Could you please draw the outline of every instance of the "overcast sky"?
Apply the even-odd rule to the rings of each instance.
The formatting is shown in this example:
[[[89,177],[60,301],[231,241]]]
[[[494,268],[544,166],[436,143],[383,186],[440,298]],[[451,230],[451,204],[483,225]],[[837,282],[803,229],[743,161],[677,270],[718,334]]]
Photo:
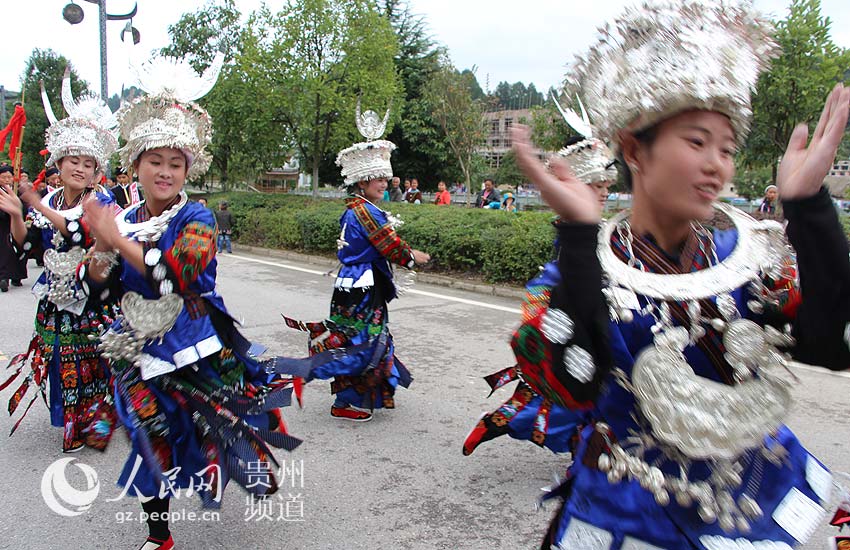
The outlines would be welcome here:
[[[596,27],[617,14],[632,0],[411,0],[412,11],[424,15],[433,38],[447,47],[456,66],[461,69],[477,66],[477,75],[482,87],[492,89],[501,81],[533,83],[542,91],[561,82],[568,62],[594,40]],[[97,91],[100,81],[97,6],[86,1],[77,0],[85,12],[85,20],[74,27],[62,19],[61,10],[69,0],[32,0],[15,3],[12,11],[6,10],[2,34],[3,54],[0,58],[0,85],[18,91],[26,60],[34,48],[50,48],[70,59],[79,73]],[[134,20],[142,39],[136,51],[149,52],[168,44],[167,26],[178,20],[182,13],[193,11],[204,4],[204,0],[138,0],[138,13]],[[119,37],[124,22],[113,21],[107,23],[110,95],[131,84],[126,67],[128,54]],[[832,18],[832,39],[840,46],[850,48],[850,4],[845,0],[822,0],[823,13]],[[785,16],[790,0],[755,0],[756,8],[780,18]],[[135,0],[107,0],[108,11],[115,14],[130,12]],[[261,0],[235,0],[245,16],[261,4]],[[266,3],[273,9],[279,8],[283,2],[271,0]]]

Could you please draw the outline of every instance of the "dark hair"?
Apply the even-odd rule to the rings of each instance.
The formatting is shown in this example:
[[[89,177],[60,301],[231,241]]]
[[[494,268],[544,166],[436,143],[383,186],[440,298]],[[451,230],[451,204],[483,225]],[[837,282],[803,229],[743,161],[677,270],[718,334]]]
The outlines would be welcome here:
[[[622,183],[625,189],[631,193],[633,186],[631,171],[625,160],[621,148],[617,154],[616,160],[613,162],[618,164],[618,184]],[[649,147],[651,147],[657,136],[658,124],[633,134],[633,136],[639,144]]]
[[[485,178],[484,180],[484,184],[485,183],[489,181],[491,184],[495,185],[495,183],[493,179],[491,178]]]

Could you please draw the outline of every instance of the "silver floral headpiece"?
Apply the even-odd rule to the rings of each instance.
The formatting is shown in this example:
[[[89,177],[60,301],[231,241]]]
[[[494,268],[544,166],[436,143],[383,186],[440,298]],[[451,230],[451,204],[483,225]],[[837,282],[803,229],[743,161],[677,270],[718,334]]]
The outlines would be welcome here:
[[[96,95],[87,93],[75,100],[71,91],[70,76],[70,66],[67,66],[63,77],[61,96],[63,106],[68,116],[60,121],[55,115],[42,82],[40,83],[42,100],[46,115],[50,124],[45,133],[46,148],[51,153],[46,165],[51,166],[64,157],[69,156],[89,156],[94,158],[100,170],[104,169],[110,158],[118,147],[118,142],[116,133],[117,119],[108,106]]]
[[[723,0],[652,0],[639,7],[629,8],[610,25],[600,28],[600,40],[574,62],[565,87],[569,92],[577,92],[589,103],[591,116],[597,125],[599,137],[617,147],[617,132],[622,129],[635,132],[646,129],[678,113],[693,109],[717,111],[729,117],[738,142],[742,144],[748,132],[752,114],[750,96],[760,74],[778,53],[778,47],[769,35],[774,27],[747,3]]]
[[[199,76],[185,60],[164,57],[151,59],[142,64],[131,67],[141,87],[147,94],[123,106],[118,112],[120,133],[127,143],[119,151],[122,163],[127,168],[145,151],[162,147],[182,149],[187,158],[189,179],[204,175],[212,162],[205,149],[212,139],[212,124],[208,113],[194,101],[206,95],[214,86],[223,65],[224,57],[220,52],[206,71]]]
[[[568,161],[575,176],[584,183],[611,182],[617,179],[617,170],[614,164],[615,159],[611,151],[605,143],[593,136],[593,129],[581,100],[577,98],[581,113],[581,117],[572,110],[563,108],[557,98],[553,95],[553,99],[559,111],[569,126],[581,135],[584,139],[560,150],[557,154]]]
[[[383,119],[379,118],[378,114],[373,111],[369,110],[361,114],[361,106],[359,97],[356,109],[356,123],[358,130],[367,141],[358,143],[340,151],[336,159],[336,164],[341,167],[341,172],[346,186],[351,186],[358,182],[381,178],[391,178],[393,174],[390,159],[391,153],[397,147],[392,142],[379,139],[385,132],[390,113],[389,107]]]

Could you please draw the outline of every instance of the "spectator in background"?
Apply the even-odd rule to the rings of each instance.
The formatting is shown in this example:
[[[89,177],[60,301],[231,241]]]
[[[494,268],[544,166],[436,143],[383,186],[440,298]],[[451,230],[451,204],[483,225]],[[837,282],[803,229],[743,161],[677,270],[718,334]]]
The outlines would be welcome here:
[[[412,178],[410,188],[407,192],[405,198],[406,201],[411,204],[421,204],[422,200],[422,196],[421,192],[418,188],[419,184],[417,178]]]
[[[500,209],[507,212],[517,212],[517,206],[515,198],[513,193],[508,192],[507,194],[506,192],[502,201]]]
[[[406,200],[407,196],[407,194],[411,186],[411,183],[409,178],[404,179],[403,200]]]
[[[445,181],[440,181],[438,184],[438,191],[436,194],[434,202],[435,205],[449,205],[451,202],[451,195],[447,189]]]
[[[776,185],[771,184],[766,187],[764,191],[764,198],[759,208],[759,212],[766,214],[772,215],[776,214],[776,201],[778,194],[778,190]]]
[[[46,186],[44,190],[46,195],[47,187],[54,189],[60,184],[60,178],[59,171],[56,167],[51,167],[46,169],[45,174],[45,178]]]
[[[489,208],[491,203],[496,203],[496,208],[498,208],[501,201],[501,195],[497,189],[495,189],[493,180],[488,178],[484,180],[484,188],[477,194],[475,206],[477,208]]]
[[[224,251],[226,247],[228,254],[232,254],[232,244],[231,240],[232,230],[232,214],[228,209],[228,203],[225,201],[220,201],[219,208],[214,214],[218,228],[217,251]]]
[[[389,202],[402,202],[404,199],[404,194],[400,186],[400,177],[393,177],[391,180],[391,184],[388,191],[389,195]]]

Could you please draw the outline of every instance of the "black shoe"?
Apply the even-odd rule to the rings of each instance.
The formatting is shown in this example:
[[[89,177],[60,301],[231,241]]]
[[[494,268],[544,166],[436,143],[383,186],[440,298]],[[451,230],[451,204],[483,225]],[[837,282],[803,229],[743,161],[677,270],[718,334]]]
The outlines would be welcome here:
[[[19,287],[23,286],[22,285],[22,281],[20,280],[12,280],[11,282],[12,286]]]
[[[4,279],[5,280],[0,280],[0,291],[4,292],[8,292],[9,286],[9,281]]]

